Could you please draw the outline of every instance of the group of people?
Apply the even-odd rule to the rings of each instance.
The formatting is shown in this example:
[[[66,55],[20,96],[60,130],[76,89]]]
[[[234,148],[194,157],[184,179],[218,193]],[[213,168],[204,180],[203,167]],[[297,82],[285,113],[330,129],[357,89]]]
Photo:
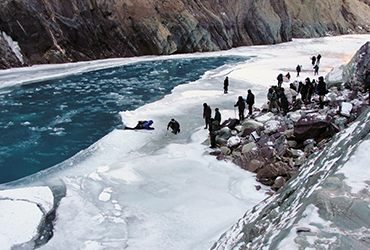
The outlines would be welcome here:
[[[247,104],[248,106],[248,114],[249,116],[252,115],[253,107],[255,101],[255,97],[251,90],[249,89],[247,93],[247,98],[245,99],[241,96],[239,96],[237,101],[234,107],[238,107],[238,110],[239,120],[244,120],[244,111]]]
[[[307,104],[311,103],[311,99],[314,94],[319,94],[319,102],[320,108],[323,108],[324,102],[324,97],[328,92],[326,84],[323,77],[318,77],[318,83],[315,79],[311,80],[308,76],[304,82],[300,81],[297,87],[297,82],[291,83],[288,89],[284,89],[281,85],[276,86],[276,85],[269,88],[267,96],[269,106],[268,107],[268,111],[276,110],[278,112],[283,111],[284,115],[288,112],[290,108],[294,107],[299,93],[301,96],[301,101]]]
[[[319,66],[321,58],[322,57],[321,54],[316,55],[318,56],[313,56],[309,59],[311,59],[311,63],[313,67],[314,71],[314,75],[318,75],[319,70]],[[302,65],[299,65],[299,63],[296,67],[297,77],[301,76],[300,75],[301,70],[302,72]]]

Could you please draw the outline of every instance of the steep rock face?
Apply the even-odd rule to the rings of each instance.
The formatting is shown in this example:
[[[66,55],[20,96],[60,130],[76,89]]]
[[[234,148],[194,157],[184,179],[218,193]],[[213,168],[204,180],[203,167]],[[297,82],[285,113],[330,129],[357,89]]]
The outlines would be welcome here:
[[[360,33],[366,30],[369,31],[370,17],[368,14],[370,2],[369,0],[345,0],[347,1],[339,0],[329,0],[325,1],[313,0],[310,1],[306,0],[285,0],[289,10],[288,10],[292,25],[292,36],[305,38],[312,37],[318,37],[331,34],[335,35],[337,34]]]
[[[135,1],[129,0],[52,0],[48,1],[36,0],[0,0],[0,31],[4,32],[20,45],[25,65],[52,63],[146,55],[158,55],[222,50],[244,45],[271,44],[288,41],[295,37],[306,37],[321,36],[329,33],[342,34],[353,32],[366,32],[370,23],[368,15],[370,11],[368,0],[323,1],[271,0],[142,0]],[[11,47],[0,43],[0,68],[4,68],[18,66],[22,62],[12,63],[4,56]]]
[[[343,80],[346,84],[346,86],[355,89],[364,89],[364,82],[366,75],[367,72],[370,72],[370,42],[368,42],[362,46],[356,53],[348,64],[344,67],[343,72]]]

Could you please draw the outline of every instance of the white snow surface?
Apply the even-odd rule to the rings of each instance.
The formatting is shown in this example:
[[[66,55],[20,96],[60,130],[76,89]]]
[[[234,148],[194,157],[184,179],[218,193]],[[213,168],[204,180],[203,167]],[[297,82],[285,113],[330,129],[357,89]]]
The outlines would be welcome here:
[[[225,55],[238,55],[253,56],[252,60],[232,66],[225,66],[207,73],[198,81],[176,87],[171,94],[156,102],[148,104],[130,112],[121,112],[122,121],[131,126],[138,120],[149,117],[153,120],[156,130],[149,132],[114,130],[90,147],[68,160],[36,176],[31,176],[13,184],[1,185],[0,210],[1,229],[0,244],[3,250],[27,242],[34,236],[43,214],[36,204],[48,211],[54,202],[45,183],[64,183],[68,194],[61,201],[57,210],[57,217],[54,223],[54,235],[49,242],[39,249],[75,249],[96,250],[101,249],[156,250],[209,249],[216,240],[247,211],[267,197],[267,187],[263,186],[258,192],[255,188],[255,174],[244,171],[230,162],[218,161],[212,156],[205,154],[209,150],[209,144],[202,144],[208,136],[207,130],[203,129],[202,103],[207,102],[212,108],[219,107],[223,118],[235,117],[233,106],[239,95],[245,96],[249,87],[256,96],[256,108],[265,104],[268,87],[276,84],[276,75],[289,72],[294,80],[303,80],[307,77],[313,78],[310,56],[322,54],[319,76],[328,73],[333,68],[348,62],[359,48],[370,39],[370,35],[350,35],[345,36],[308,39],[295,39],[291,42],[277,45],[242,47],[227,51],[156,57],[152,56],[104,60],[56,65],[41,65],[0,71],[0,88],[27,83],[147,60]],[[166,134],[165,127],[173,115],[181,124],[180,135]],[[227,74],[230,82],[229,94],[223,94],[223,80]],[[354,193],[364,187],[364,182],[353,182]],[[302,65],[301,77],[295,78],[296,64]],[[348,169],[345,165],[342,170],[350,180],[354,180]],[[364,163],[370,154],[364,144]],[[284,82],[283,86],[288,87],[290,82]]]

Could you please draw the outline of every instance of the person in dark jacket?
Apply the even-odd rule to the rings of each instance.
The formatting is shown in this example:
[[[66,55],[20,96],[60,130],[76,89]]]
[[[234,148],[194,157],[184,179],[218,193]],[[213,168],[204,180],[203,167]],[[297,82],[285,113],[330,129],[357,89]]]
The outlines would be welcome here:
[[[297,93],[297,89],[296,86],[292,83],[290,83],[290,87],[292,95],[292,102],[294,103],[296,100]]]
[[[307,94],[306,101],[309,103],[311,103],[311,99],[312,95],[314,92],[314,86],[313,84],[308,77],[305,79],[308,79],[308,81],[306,81],[307,90]]]
[[[233,106],[236,107],[238,107],[239,115],[239,119],[240,121],[244,120],[244,114],[245,106],[245,102],[242,96],[239,96],[237,103]]]
[[[311,58],[311,62],[313,66],[315,65],[316,61],[316,56],[314,56]]]
[[[284,92],[284,88],[281,88],[280,99],[281,107],[284,113],[284,115],[286,115],[288,111],[289,107],[289,103],[286,96]]]
[[[273,87],[271,87],[268,92],[267,96],[269,103],[269,109],[268,111],[272,112],[272,108],[273,109],[275,108],[279,113],[280,109],[280,106],[279,108],[277,93],[276,95],[275,91]]]
[[[133,128],[129,127],[125,127],[126,130],[135,130],[140,129],[153,130],[155,129],[150,126],[154,123],[152,120],[147,121],[146,120],[142,121],[138,121],[138,124]]]
[[[209,128],[209,132],[210,136],[211,144],[210,148],[216,148],[216,137],[221,127],[220,128],[220,123],[216,120],[212,118],[210,120]]]
[[[320,64],[320,60],[322,56],[320,55],[322,54],[318,54],[317,59],[317,60],[316,64]]]
[[[301,76],[300,75],[301,70],[301,66],[299,65],[296,66],[297,77]]]
[[[219,112],[219,108],[216,108],[215,110],[215,114],[214,119],[220,123],[221,123],[221,113]]]
[[[324,81],[324,79],[321,75],[318,79],[318,83],[316,91],[319,96],[319,104],[321,109],[323,108],[324,102],[324,98],[327,93],[328,93],[327,89],[326,84]]]
[[[283,82],[283,74],[279,74],[277,77],[278,83],[278,85],[280,88]]]
[[[210,122],[211,115],[212,111],[210,106],[207,105],[207,103],[204,103],[203,106],[203,119],[205,119],[205,125],[204,129],[207,129]]]
[[[300,81],[301,85],[299,89],[300,89],[301,98],[303,102],[307,102],[308,85],[308,82],[310,82],[310,79],[308,77],[305,79],[305,83],[301,83]]]
[[[167,130],[169,130],[170,127],[172,130],[171,132],[175,134],[176,135],[178,133],[180,133],[180,125],[173,117],[168,124],[167,126]]]
[[[252,115],[252,111],[253,105],[255,101],[255,97],[251,90],[249,88],[246,102],[247,103],[249,112],[249,115]]]
[[[314,66],[314,75],[318,75],[319,67],[317,64]]]
[[[226,78],[224,80],[224,94],[227,94],[228,92],[229,81],[227,75]]]

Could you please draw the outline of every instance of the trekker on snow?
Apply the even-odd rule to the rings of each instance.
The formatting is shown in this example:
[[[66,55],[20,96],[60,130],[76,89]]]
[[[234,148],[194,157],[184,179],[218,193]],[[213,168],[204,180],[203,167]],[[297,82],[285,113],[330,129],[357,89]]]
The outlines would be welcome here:
[[[150,126],[154,123],[152,120],[147,121],[146,120],[142,121],[138,121],[138,124],[133,128],[129,127],[125,127],[126,130],[135,130],[140,129],[153,130],[155,129]]]
[[[311,98],[314,92],[314,86],[312,82],[311,82],[309,78],[305,78],[309,80],[307,81],[306,82],[307,90],[307,94],[306,101],[309,103],[311,103]]]
[[[314,66],[316,62],[316,57],[314,56],[311,58],[312,62],[313,67]]]
[[[229,83],[228,76],[226,76],[226,78],[224,80],[224,85],[223,90],[224,88],[224,94],[227,94],[228,93],[228,89]]]
[[[268,111],[272,112],[273,107],[274,108],[279,112],[280,110],[278,103],[278,99],[277,95],[274,90],[272,86],[269,90],[267,97],[269,101],[269,106]]]
[[[209,128],[209,132],[210,136],[211,144],[210,148],[216,148],[216,136],[221,127],[220,128],[220,123],[216,120],[212,118],[210,120]]]
[[[322,54],[318,54],[317,59],[317,60],[316,64],[320,64],[320,60],[322,56],[320,55]]]
[[[280,99],[281,107],[284,113],[284,115],[286,115],[288,111],[289,107],[289,104],[286,96],[284,92],[285,91],[284,88],[281,88]]]
[[[327,89],[326,84],[324,81],[324,79],[321,75],[318,79],[318,85],[316,91],[316,92],[319,96],[319,101],[320,109],[322,109],[324,104],[324,98],[327,93],[328,93]]]
[[[203,119],[205,119],[205,125],[204,129],[207,129],[210,122],[211,115],[212,111],[210,106],[207,105],[207,103],[204,103],[203,106]]]
[[[245,102],[242,96],[239,96],[237,103],[233,106],[236,107],[238,107],[239,115],[239,119],[240,121],[244,120],[244,114],[245,106]]]
[[[318,75],[319,67],[317,64],[314,66],[314,75]]]
[[[278,85],[280,88],[283,82],[283,74],[279,74],[277,77],[278,83]]]
[[[214,119],[220,123],[221,123],[221,113],[219,112],[219,108],[216,108],[215,110],[215,114]]]
[[[255,97],[251,90],[249,88],[246,102],[248,105],[249,115],[252,115],[252,111],[253,105],[255,101]]]
[[[301,70],[301,66],[299,65],[298,64],[296,68],[297,76],[298,78],[300,75]]]
[[[167,130],[169,130],[170,127],[172,130],[171,132],[175,134],[176,135],[178,133],[180,133],[180,125],[173,117],[168,124],[167,126]]]

